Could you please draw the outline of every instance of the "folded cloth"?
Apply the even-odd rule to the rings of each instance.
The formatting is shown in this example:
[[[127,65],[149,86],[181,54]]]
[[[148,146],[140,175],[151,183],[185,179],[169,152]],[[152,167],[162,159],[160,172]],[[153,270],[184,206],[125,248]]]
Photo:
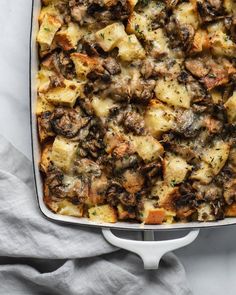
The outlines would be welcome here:
[[[120,294],[125,295],[138,294],[179,295],[192,294],[186,280],[184,268],[174,254],[170,253],[164,256],[160,264],[160,269],[156,271],[145,271],[141,260],[135,255],[116,248],[107,243],[101,234],[100,229],[95,229],[56,223],[48,220],[40,213],[33,188],[32,163],[1,136],[0,138],[0,263],[0,294],[17,295],[49,295],[60,294],[67,295]]]

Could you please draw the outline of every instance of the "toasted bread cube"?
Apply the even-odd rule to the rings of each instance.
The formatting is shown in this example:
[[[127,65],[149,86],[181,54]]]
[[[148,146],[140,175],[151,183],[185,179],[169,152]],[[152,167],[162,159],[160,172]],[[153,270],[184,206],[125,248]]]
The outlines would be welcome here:
[[[227,34],[221,31],[217,32],[216,32],[210,35],[210,46],[214,54],[222,56],[235,57],[236,55],[236,45],[230,38]]]
[[[126,30],[128,34],[135,34],[137,37],[146,38],[146,37],[148,33],[148,22],[147,18],[143,15],[141,15],[133,11],[128,20],[127,27],[126,25]]]
[[[156,84],[155,93],[158,99],[168,104],[178,107],[182,107],[187,109],[190,108],[191,98],[191,97],[186,88],[185,85],[179,83],[175,80],[169,80],[159,79]]]
[[[152,135],[156,137],[160,136],[162,133],[170,130],[173,128],[175,119],[175,115],[171,108],[161,103],[159,103],[155,101],[151,101],[150,105],[149,105],[145,114],[144,121],[145,119],[145,125]]]
[[[49,48],[51,45],[53,41],[55,35],[57,31],[58,31],[62,24],[61,20],[54,16],[52,16],[48,14],[47,13],[44,17],[37,36],[37,40],[39,44],[47,48]]]
[[[143,205],[144,207],[143,211],[140,212],[140,220],[146,224],[162,224],[166,217],[166,214],[165,209],[161,208],[155,208],[153,202],[154,204],[153,200],[145,200]]]
[[[77,76],[80,80],[85,80],[88,73],[92,71],[94,69],[99,66],[99,62],[97,58],[93,57],[89,57],[88,55],[79,53],[73,53],[72,55],[71,53],[71,58],[74,64],[75,64],[75,68]]]
[[[210,166],[214,175],[217,175],[221,170],[224,166],[228,158],[230,150],[230,145],[227,143],[221,140],[217,140],[219,141],[215,142],[214,146],[210,148],[204,150],[202,155],[202,159]]]
[[[156,160],[164,153],[164,149],[162,145],[160,144],[158,140],[157,140],[153,137],[149,135],[145,136],[133,136],[132,139],[132,143],[134,146],[134,148],[138,154],[143,160],[147,162]]]
[[[222,97],[222,93],[217,90],[213,89],[215,90],[210,91],[210,95],[211,93],[212,100],[214,104],[218,104],[221,103],[223,98]]]
[[[50,5],[42,7],[38,20],[39,20],[39,22],[40,26],[44,18],[47,14],[58,18],[59,19],[61,19],[61,16],[59,12],[54,5]]]
[[[188,172],[192,170],[192,166],[187,163],[186,160],[178,156],[171,154],[167,154],[164,159],[163,162],[163,166],[164,180],[167,184],[172,185],[178,184],[184,181]]]
[[[43,93],[47,91],[49,91],[48,90],[50,86],[50,78],[54,76],[55,74],[54,72],[47,69],[43,67],[38,71],[37,78],[37,89],[39,93]]]
[[[44,97],[48,100],[47,101],[55,105],[61,105],[71,107],[74,105],[78,96],[82,97],[83,95],[83,85],[82,83],[78,83],[74,81],[69,80],[65,80],[64,83],[65,83],[65,87],[59,87],[53,88],[46,92]]]
[[[78,24],[71,22],[66,26],[62,27],[61,30],[56,33],[55,38],[56,43],[63,49],[67,51],[76,48],[76,46],[79,40],[83,37],[84,33],[84,30],[79,27]]]
[[[213,214],[213,209],[210,204],[206,203],[201,204],[197,209],[198,215],[198,221],[204,222],[205,221],[214,221],[216,219],[214,215]]]
[[[43,148],[41,154],[40,166],[40,170],[46,173],[50,164],[51,160],[52,145],[51,143],[47,143]]]
[[[78,147],[78,143],[72,142],[69,141],[59,136],[57,136],[54,141],[53,144],[52,148],[51,161],[59,168],[66,172],[69,172],[75,158]]]
[[[89,215],[89,219],[95,222],[103,223],[104,222],[113,223],[117,222],[117,215],[115,209],[109,205],[100,205],[102,206],[97,206],[93,207],[88,210]]]
[[[110,25],[109,25],[102,29],[96,32],[95,36],[97,41],[104,51],[109,51],[115,48],[119,42],[123,39],[127,37],[124,26],[122,23],[114,23]]]
[[[119,220],[134,219],[135,219],[136,215],[135,216],[135,211],[131,212],[133,211],[130,211],[126,210],[122,204],[118,204],[117,206],[118,218]]]
[[[208,184],[212,181],[214,174],[213,176],[213,172],[210,166],[206,163],[202,161],[200,164],[200,168],[192,173],[190,177],[190,179],[197,180],[201,182],[203,184]]]
[[[236,217],[236,203],[234,203],[226,207],[225,214],[226,217]]]
[[[187,24],[193,26],[194,29],[198,29],[197,28],[199,24],[198,19],[198,15],[197,10],[195,5],[190,1],[189,3],[183,3],[177,6],[177,7],[174,11],[175,18],[176,18],[178,22],[182,25]]]
[[[119,52],[119,56],[122,60],[127,61],[131,61],[135,59],[141,59],[145,58],[145,51],[143,48],[135,35],[130,35],[128,36],[118,43]]]
[[[228,120],[231,124],[232,123],[236,121],[236,91],[234,91],[233,95],[230,97],[224,105],[226,109],[227,113]]]
[[[195,34],[194,37],[194,39],[192,45],[191,52],[196,53],[202,52],[204,50],[210,47],[210,42],[207,31],[202,29],[198,29]]]
[[[149,32],[148,33],[146,37],[146,40],[151,41],[153,45],[153,48],[155,51],[156,56],[159,55],[167,54],[169,51],[168,44],[168,40],[164,33],[164,30],[160,28],[157,29]]]
[[[55,108],[55,106],[49,103],[44,97],[45,96],[39,95],[38,96],[36,106],[36,115],[40,115],[43,112],[49,111],[53,111]]]
[[[114,100],[107,98],[103,98],[105,99],[94,97],[91,103],[96,115],[101,118],[104,117],[104,118],[108,116],[109,115],[109,111],[116,105],[114,101]]]
[[[75,205],[70,202],[67,200],[63,200],[61,201],[56,202],[52,201],[46,202],[50,209],[55,212],[59,214],[64,215],[78,217],[82,217],[83,215],[83,205]]]
[[[174,183],[168,184],[164,181],[160,181],[160,180],[156,182],[152,189],[151,194],[152,197],[157,199],[158,201],[158,206],[161,207],[162,207],[167,210],[173,210],[173,196],[175,196],[178,192],[178,187],[173,186],[175,185]]]

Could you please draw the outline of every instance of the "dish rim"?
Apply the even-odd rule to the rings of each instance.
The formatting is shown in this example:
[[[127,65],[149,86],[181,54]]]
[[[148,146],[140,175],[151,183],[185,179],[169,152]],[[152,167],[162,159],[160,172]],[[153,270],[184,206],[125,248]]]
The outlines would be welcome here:
[[[184,230],[188,230],[210,228],[215,228],[221,226],[236,225],[236,218],[226,218],[222,220],[207,222],[199,222],[179,223],[155,225],[143,225],[145,224],[127,222],[105,223],[92,222],[86,217],[81,218],[56,214],[49,210],[46,206],[43,200],[42,186],[43,185],[38,166],[40,150],[40,146],[37,133],[37,128],[36,115],[34,111],[34,104],[37,98],[37,91],[34,91],[36,76],[35,74],[38,70],[38,61],[37,57],[38,55],[35,34],[38,28],[38,13],[41,6],[41,0],[32,0],[31,15],[30,37],[29,48],[29,95],[30,117],[31,143],[31,147],[33,170],[34,186],[39,209],[43,216],[49,220],[62,224],[63,223],[83,226],[87,226],[95,228],[105,228],[121,230],[144,231],[163,231]]]

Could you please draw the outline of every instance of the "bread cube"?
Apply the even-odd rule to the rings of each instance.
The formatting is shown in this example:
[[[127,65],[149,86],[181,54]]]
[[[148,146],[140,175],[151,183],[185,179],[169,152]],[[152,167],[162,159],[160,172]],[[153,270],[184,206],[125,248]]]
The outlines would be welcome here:
[[[72,166],[74,159],[75,159],[78,147],[78,143],[72,142],[69,141],[59,136],[57,136],[54,141],[53,144],[52,149],[51,160],[57,167],[61,169],[65,172],[69,172]]]
[[[74,81],[68,80],[64,80],[65,87],[56,87],[51,89],[47,92],[46,92],[44,96],[47,100],[49,102],[55,105],[61,105],[71,107],[74,105],[78,96],[83,97],[83,87],[84,85],[82,83],[78,83]]]
[[[39,24],[41,25],[44,18],[47,14],[58,18],[58,19],[62,20],[61,16],[58,10],[54,5],[50,5],[42,7],[38,20],[39,20]]]
[[[66,26],[62,27],[61,30],[56,33],[55,38],[56,43],[64,50],[67,51],[76,48],[78,41],[82,38],[84,34],[84,30],[80,28],[78,24],[71,22]]]
[[[109,115],[109,111],[116,105],[114,101],[112,99],[106,98],[103,99],[101,98],[94,97],[91,103],[96,115],[99,117],[104,118],[105,118]]]
[[[156,84],[155,93],[158,99],[168,104],[178,107],[186,108],[186,109],[190,108],[191,98],[191,97],[186,88],[185,85],[178,83],[177,80],[169,80],[159,79]]]
[[[46,46],[46,48],[49,48],[50,47],[53,41],[54,37],[56,33],[59,29],[61,27],[62,23],[60,19],[54,16],[52,16],[48,14],[46,14],[43,19],[37,36],[37,40],[40,45],[44,46],[44,51]]]
[[[211,168],[214,175],[217,175],[221,170],[224,166],[228,158],[230,149],[230,145],[227,143],[221,140],[219,140],[215,142],[213,147],[205,149],[204,150],[202,154],[202,158]]]
[[[179,4],[175,10],[174,11],[174,15],[178,22],[182,25],[186,24],[190,25],[195,29],[197,29],[198,25],[199,25],[198,16],[197,10],[195,5],[190,1],[191,2],[185,3]]]
[[[210,46],[210,42],[207,31],[202,29],[198,29],[195,34],[194,37],[191,50],[192,53],[198,53],[203,51],[204,50],[209,48]]]
[[[131,219],[135,219],[136,217],[135,211],[131,212],[133,211],[130,211],[126,210],[122,204],[118,204],[117,207],[118,219],[121,220]]]
[[[61,200],[63,201],[54,202],[56,201],[51,201],[47,202],[47,204],[50,208],[53,211],[59,214],[64,215],[78,217],[82,217],[83,215],[83,205],[75,205],[70,202],[67,200]]]
[[[50,164],[51,160],[52,145],[51,143],[47,143],[43,148],[41,154],[40,166],[40,170],[44,172],[45,173],[46,173]]]
[[[154,185],[152,188],[151,195],[152,197],[157,199],[158,201],[158,206],[170,211],[172,211],[174,210],[173,203],[173,196],[175,196],[178,192],[179,188],[175,186],[175,183],[171,182],[173,183],[168,184],[167,182],[160,180],[158,180]]]
[[[117,215],[115,209],[109,205],[103,205],[99,206],[91,207],[88,211],[89,215],[89,219],[95,222],[102,223],[104,222],[113,223],[117,222]]]
[[[228,120],[231,124],[232,123],[236,121],[236,91],[234,91],[233,95],[228,99],[224,105],[226,109],[227,113]]]
[[[145,58],[145,51],[135,35],[130,35],[120,41],[117,46],[118,46],[119,50],[119,57],[124,61],[131,61],[135,59],[141,59]]]
[[[203,184],[208,184],[212,181],[214,174],[213,176],[213,172],[210,166],[206,163],[202,161],[198,170],[193,171],[193,172],[190,177],[190,179],[196,180],[201,182]]]
[[[163,168],[164,180],[167,184],[172,185],[178,184],[184,181],[188,172],[192,170],[192,166],[187,163],[186,160],[180,157],[173,154],[167,154],[164,159],[163,162]]]
[[[125,38],[126,38],[127,34],[126,35],[125,29],[123,24],[118,22],[107,26],[104,28],[96,32],[95,36],[97,41],[104,51],[109,51],[115,48],[120,41]]]
[[[40,115],[43,112],[49,111],[53,111],[55,107],[55,106],[49,103],[44,97],[45,96],[39,95],[36,103],[36,112],[35,110],[36,115]]]
[[[140,215],[140,220],[146,224],[162,224],[166,217],[166,213],[164,209],[162,208],[156,208],[155,209],[154,204],[156,201],[150,200],[145,200],[143,206],[144,207],[142,211],[140,212],[139,217]]]
[[[82,80],[86,80],[86,78],[87,74],[97,67],[99,66],[99,62],[97,58],[93,57],[89,57],[88,55],[79,53],[73,53],[72,55],[71,53],[71,58],[74,64],[75,64],[75,68],[78,79]]]
[[[236,56],[236,44],[231,40],[230,36],[225,33],[221,31],[217,31],[209,35],[210,41],[210,47],[212,51],[215,55],[223,56],[234,57]]]
[[[128,22],[126,28],[126,32],[129,34],[134,34],[139,38],[146,38],[146,37],[148,33],[148,22],[147,18],[143,15],[141,15],[133,11],[128,20]]]
[[[154,51],[155,49],[155,56],[166,54],[169,52],[168,44],[168,40],[165,34],[164,35],[164,31],[162,28],[158,28],[158,29],[148,32],[148,33],[146,36],[146,40],[152,42],[153,48]]]
[[[214,221],[216,219],[214,215],[213,214],[213,209],[210,204],[206,203],[201,204],[197,209],[198,215],[198,221],[204,222],[209,221]]]
[[[173,110],[167,106],[161,103],[154,101],[152,101],[148,107],[144,117],[145,123],[145,125],[152,135],[156,137],[160,136],[162,133],[170,130],[173,128],[175,120],[175,115]]]
[[[236,217],[236,203],[234,203],[226,207],[225,214],[226,217]]]
[[[164,149],[162,145],[160,144],[158,140],[157,140],[153,137],[149,135],[145,136],[133,136],[131,140],[135,150],[142,159],[147,162],[157,160],[164,153]]]

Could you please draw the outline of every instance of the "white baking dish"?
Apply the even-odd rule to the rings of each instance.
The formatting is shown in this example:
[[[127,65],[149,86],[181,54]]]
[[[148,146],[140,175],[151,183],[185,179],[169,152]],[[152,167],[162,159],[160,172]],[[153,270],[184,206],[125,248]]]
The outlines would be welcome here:
[[[38,69],[38,53],[36,41],[36,36],[38,29],[38,17],[41,5],[41,0],[32,0],[32,27],[30,47],[30,83],[31,87],[30,91],[31,117],[32,145],[33,161],[35,182],[36,192],[40,209],[46,218],[59,222],[69,223],[78,225],[98,227],[102,228],[105,238],[112,244],[134,252],[141,256],[144,262],[145,268],[158,268],[158,262],[162,255],[169,251],[182,247],[192,242],[197,237],[200,228],[219,227],[219,226],[236,224],[236,218],[229,218],[214,222],[199,223],[199,222],[171,224],[167,225],[141,225],[137,223],[118,222],[113,224],[109,223],[98,224],[85,218],[79,218],[54,214],[46,206],[43,201],[43,186],[41,176],[38,168],[38,164],[40,159],[40,146],[37,133],[37,122],[35,113],[37,96],[36,85],[36,77]],[[137,241],[120,239],[111,233],[110,229],[117,229],[139,231],[159,231],[188,229],[192,231],[186,236],[179,239],[163,241]],[[152,239],[153,235],[145,233],[148,240]]]

